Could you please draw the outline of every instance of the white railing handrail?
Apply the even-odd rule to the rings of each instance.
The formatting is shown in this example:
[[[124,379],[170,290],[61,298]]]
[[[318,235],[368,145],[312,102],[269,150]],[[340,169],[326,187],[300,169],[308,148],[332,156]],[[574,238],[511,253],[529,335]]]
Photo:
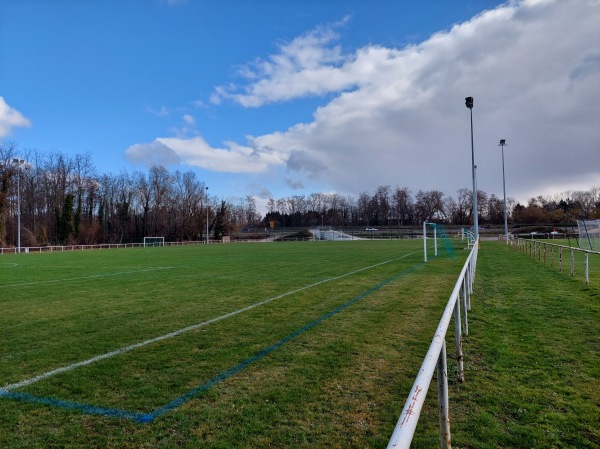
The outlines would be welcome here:
[[[106,249],[131,248],[143,248],[145,247],[144,243],[105,243],[101,244],[85,244],[63,245],[33,246],[21,246],[21,253],[26,253],[59,252],[68,251]],[[164,242],[159,246],[173,246],[196,245],[202,245],[206,244],[206,240],[200,241],[182,241]],[[18,253],[18,247],[0,247],[0,254],[14,254]],[[214,240],[210,239],[208,243],[221,243],[221,240]]]
[[[520,237],[515,240],[518,244],[529,244],[532,242],[537,245],[542,245],[540,244],[551,246],[562,248],[579,252],[594,254],[600,254],[600,252],[598,251],[591,250],[564,245],[553,243],[543,240],[528,239]]]
[[[462,365],[462,336],[460,332],[460,306],[459,295],[462,289],[463,306],[466,326],[466,313],[470,306],[467,297],[471,295],[478,249],[478,245],[474,245],[461,271],[436,330],[431,344],[412,387],[396,426],[390,439],[387,448],[409,448],[412,441],[424,402],[436,365],[439,369],[442,358],[445,368],[445,340],[451,317],[455,314],[457,337],[457,353],[459,374],[459,379],[463,380]],[[442,447],[449,447],[450,434],[449,429],[449,421],[447,415],[447,394],[445,399],[445,418],[440,416],[440,430],[443,434]],[[447,393],[447,377],[444,379]],[[438,384],[441,377],[438,373]],[[440,402],[444,401],[440,395]],[[444,404],[440,404],[442,409]],[[448,444],[444,445],[445,440]]]
[[[529,255],[535,259],[542,260],[542,249],[543,251],[543,262],[546,263],[546,250],[548,246],[551,248],[550,265],[554,265],[554,248],[558,248],[559,266],[559,270],[563,272],[563,250],[570,252],[570,270],[571,276],[575,276],[575,260],[574,253],[576,252],[584,254],[584,260],[585,280],[586,284],[590,283],[589,275],[590,267],[590,254],[600,255],[600,252],[591,250],[552,243],[541,240],[537,240],[518,238],[513,245],[520,251],[526,253],[529,249]]]

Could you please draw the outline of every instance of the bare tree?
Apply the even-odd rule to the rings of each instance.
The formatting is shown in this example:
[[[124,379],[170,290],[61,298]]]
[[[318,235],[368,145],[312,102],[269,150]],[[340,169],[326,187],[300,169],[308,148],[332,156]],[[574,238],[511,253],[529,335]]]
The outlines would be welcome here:
[[[2,246],[6,246],[7,234],[7,221],[10,209],[9,197],[10,197],[11,180],[17,173],[13,160],[17,153],[16,143],[5,141],[0,143],[0,243]]]
[[[424,192],[420,190],[416,195],[415,208],[417,217],[420,222],[434,220],[445,220],[447,217],[444,208],[444,203],[443,198],[444,194],[440,191],[435,190]]]
[[[392,206],[394,213],[399,225],[402,226],[406,224],[412,224],[413,207],[414,207],[410,191],[407,187],[399,188],[397,186],[392,196]]]

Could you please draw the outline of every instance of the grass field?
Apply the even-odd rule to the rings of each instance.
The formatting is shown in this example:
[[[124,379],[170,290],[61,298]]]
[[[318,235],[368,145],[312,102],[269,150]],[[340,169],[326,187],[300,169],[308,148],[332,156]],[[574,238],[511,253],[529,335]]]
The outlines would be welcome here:
[[[364,241],[200,246],[16,255],[1,257],[0,378],[4,390],[0,399],[0,447],[380,447],[386,444],[467,252],[452,260],[440,257],[423,266],[421,241]],[[169,338],[151,340],[194,325],[198,326]],[[77,364],[114,351],[115,355],[83,365]]]
[[[600,448],[600,256],[590,257],[590,284],[586,286],[580,268],[573,277],[539,260],[496,242],[483,242],[479,253],[477,274],[472,301],[473,307],[469,323],[470,334],[465,340],[466,383],[451,385],[450,401],[455,447],[488,449],[505,448]]]
[[[561,272],[571,276],[571,252],[569,244],[575,245],[575,240],[557,239],[552,239],[548,240],[537,240],[533,241],[527,240],[523,241],[526,246],[520,248],[522,251],[539,261]],[[588,271],[589,283],[594,286],[600,287],[600,254],[594,253],[588,253]],[[572,277],[578,280],[585,282],[585,253],[575,249],[573,252],[573,272]],[[562,252],[562,268],[561,265],[561,248],[558,247],[563,245]]]
[[[0,389],[0,448],[140,448],[385,447],[425,354],[467,253],[459,250],[456,258],[439,257],[422,264],[422,241],[359,241],[221,245],[0,256]],[[600,443],[600,289],[597,270],[590,285],[497,242],[482,243],[465,348],[466,384],[456,384],[450,362],[450,407],[453,444],[458,448],[543,447],[598,447]],[[433,381],[415,437],[414,448],[436,447],[438,441],[436,391]]]

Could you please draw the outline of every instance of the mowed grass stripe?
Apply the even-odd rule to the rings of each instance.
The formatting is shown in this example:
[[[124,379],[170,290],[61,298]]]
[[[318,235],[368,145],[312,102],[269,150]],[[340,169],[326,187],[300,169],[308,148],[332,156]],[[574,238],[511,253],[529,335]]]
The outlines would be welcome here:
[[[154,268],[150,268],[131,271],[119,272],[102,274],[98,274],[80,277],[72,278],[68,278],[49,280],[44,280],[22,283],[13,284],[9,284],[2,287],[8,288],[15,287],[36,286],[41,284],[56,283],[65,283],[72,282],[87,281],[95,279],[116,276],[122,276],[142,273],[155,271],[160,270],[165,270],[172,269],[175,267],[158,267]]]
[[[167,342],[137,351],[132,355],[113,360],[47,381],[38,387],[29,390],[38,395],[51,395],[61,397],[69,397],[81,402],[91,401],[117,394],[113,401],[120,402],[127,398],[133,401],[138,408],[147,409],[169,399],[175,394],[197,385],[198,379],[211,377],[228,368],[233,360],[247,358],[277,338],[281,338],[298,326],[305,324],[308,319],[313,319],[330,310],[354,295],[363,291],[364,287],[384,274],[367,273],[344,282],[346,286],[341,285],[342,276],[318,292],[297,290],[294,300],[281,305],[275,304],[252,312],[226,323],[220,323],[203,332],[194,332],[188,336],[183,336],[172,342]],[[80,386],[86,377],[90,378],[91,391],[83,391]],[[197,369],[189,371],[189,363],[197,363]],[[158,392],[148,393],[153,384],[157,385]],[[31,382],[10,386],[14,388],[25,386]],[[98,393],[98,385],[107,392]],[[161,388],[165,384],[171,385],[171,389]],[[123,389],[123,383],[129,386]]]
[[[141,422],[149,422],[179,407],[208,389],[238,373],[252,364],[261,360],[272,352],[326,320],[343,311],[355,303],[378,291],[389,284],[413,271],[424,263],[420,263],[404,270],[392,278],[386,280],[362,293],[356,297],[309,323],[297,329],[274,344],[262,350],[232,367],[221,372],[211,379],[149,413],[134,412],[85,404],[78,402],[47,398],[33,395],[9,392],[7,388],[0,389],[0,395],[11,399],[48,405],[71,410],[77,410],[85,413],[131,419]],[[23,383],[19,387],[29,385],[33,382]]]
[[[0,447],[22,448],[37,447],[117,447],[122,448],[191,447],[381,447],[389,436],[405,398],[397,392],[409,390],[464,259],[437,258],[405,278],[374,293],[294,339],[258,362],[202,393],[201,400],[192,400],[147,426],[11,401],[0,401]],[[50,398],[85,399],[82,403],[112,405],[115,409],[148,410],[165,398],[171,399],[217,374],[278,341],[290,333],[421,260],[421,254],[322,286],[272,303],[202,329],[37,383],[26,389],[28,393]],[[160,264],[183,267],[185,274],[169,280],[160,272],[154,288],[162,290],[161,283],[179,284],[178,295],[160,292],[143,306],[163,305],[161,317],[168,325],[179,320],[180,313],[173,313],[172,308],[187,310],[187,319],[198,317],[202,310],[247,303],[262,286],[275,290],[280,286],[304,285],[329,275],[386,260],[422,248],[422,242],[389,242],[307,243],[277,245],[219,246],[201,256],[208,267],[222,261],[225,272],[216,271],[226,292],[222,301],[204,295],[184,297],[200,287],[186,283],[200,273],[193,252],[176,254],[187,261],[172,260],[168,251],[160,255]],[[129,314],[132,324],[146,318],[140,301],[130,301],[123,311],[130,312],[135,304],[137,314]],[[103,337],[116,342],[123,338],[114,328],[127,329],[116,318]],[[240,274],[255,265],[256,283],[240,282]],[[45,305],[45,301],[32,295],[22,299],[34,309]],[[201,284],[212,291],[220,290],[207,271]],[[49,346],[45,352],[60,359],[66,345]],[[74,347],[82,343],[77,332],[63,336]],[[29,327],[29,338],[39,337],[36,324],[20,323]],[[95,281],[85,285],[93,294],[97,283],[105,291],[109,285]],[[95,300],[111,302],[110,296],[97,295]],[[76,301],[66,296],[70,308],[76,307]],[[51,310],[61,305],[56,297]],[[31,361],[24,356],[19,367]],[[59,329],[66,324],[58,319]],[[83,300],[81,308],[90,306]]]
[[[29,278],[38,276],[37,264],[46,277],[51,256],[57,256],[57,277],[62,274],[64,266],[78,267],[78,271],[100,271],[111,265],[113,270],[144,263],[154,266],[159,259],[177,268],[169,271],[114,279],[98,279],[76,286],[45,285],[37,289],[14,289],[8,299],[3,293],[2,299],[11,302],[3,306],[0,331],[8,344],[0,348],[0,377],[6,385],[48,371],[49,367],[67,365],[162,335],[230,312],[293,289],[370,264],[380,262],[386,257],[398,256],[398,249],[376,242],[365,245],[326,245],[257,245],[169,248],[146,250],[120,250],[91,253],[66,253],[17,258],[22,267],[32,264],[21,272]]]
[[[299,293],[305,290],[355,274],[365,270],[369,270],[391,262],[399,260],[409,256],[409,254],[398,258],[389,260],[334,277],[313,283],[259,302],[250,305],[214,318],[159,336],[121,348],[115,350],[95,357],[66,366],[54,369],[28,379],[15,383],[6,385],[1,388],[7,391],[24,387],[30,385],[46,378],[103,360],[168,339],[173,338],[190,331],[195,330],[248,311],[282,298]],[[141,270],[140,272],[151,271],[149,270]]]

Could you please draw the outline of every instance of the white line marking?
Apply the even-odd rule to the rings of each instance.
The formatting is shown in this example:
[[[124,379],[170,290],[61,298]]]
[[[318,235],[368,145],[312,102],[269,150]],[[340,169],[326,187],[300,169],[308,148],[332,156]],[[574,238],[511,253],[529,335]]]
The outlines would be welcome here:
[[[395,261],[400,260],[417,252],[413,252],[400,257],[366,267],[344,274],[313,283],[262,301],[194,325],[189,326],[167,334],[117,349],[108,353],[96,356],[86,360],[52,370],[26,380],[11,384],[6,385],[0,389],[5,391],[9,391],[30,385],[46,378],[103,360],[139,348],[164,340],[175,337],[189,331],[194,330],[239,314],[276,300],[311,288],[322,284],[336,280],[370,269]]]
[[[162,270],[172,269],[176,267],[156,267],[145,269],[132,271],[111,273],[92,275],[80,277],[72,278],[61,279],[57,279],[42,281],[37,281],[25,283],[15,284],[10,284],[2,287],[12,287],[29,286],[42,284],[59,283],[72,281],[85,280],[108,277],[125,275],[130,274],[134,274],[153,271]]]

